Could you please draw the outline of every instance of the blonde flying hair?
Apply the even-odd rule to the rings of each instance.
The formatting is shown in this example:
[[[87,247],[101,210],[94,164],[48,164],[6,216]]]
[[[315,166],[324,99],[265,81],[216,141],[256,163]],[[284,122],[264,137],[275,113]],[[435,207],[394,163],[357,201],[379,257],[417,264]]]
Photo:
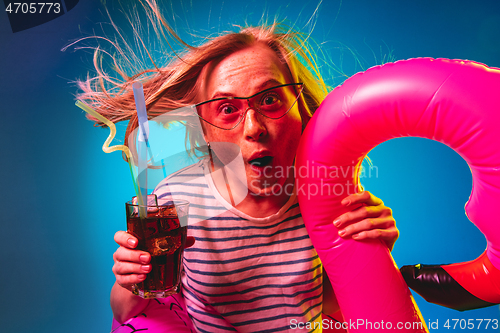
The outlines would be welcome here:
[[[197,98],[201,86],[202,72],[206,65],[215,60],[220,60],[239,50],[261,43],[268,46],[289,69],[294,83],[303,82],[304,88],[298,104],[304,126],[326,96],[327,88],[320,74],[315,55],[308,44],[309,36],[275,22],[254,27],[246,27],[237,32],[225,32],[216,37],[204,38],[204,42],[199,46],[191,46],[184,42],[167,23],[161,14],[155,0],[145,0],[144,8],[154,31],[161,45],[167,44],[172,50],[161,50],[173,54],[165,66],[157,66],[146,46],[136,26],[130,21],[134,30],[135,43],[152,62],[154,68],[144,69],[130,76],[126,73],[132,68],[136,68],[140,62],[129,43],[125,42],[117,27],[112,22],[125,47],[119,47],[120,43],[105,39],[114,45],[116,55],[112,56],[114,76],[107,74],[102,65],[102,51],[100,47],[95,48],[93,62],[97,75],[93,77],[88,76],[86,80],[76,82],[82,91],[76,98],[88,104],[99,113],[115,123],[129,120],[125,138],[138,126],[132,84],[139,81],[143,83],[148,118],[151,119],[170,111],[200,102]],[[187,126],[187,139],[192,149],[202,143],[203,138],[191,134]],[[170,45],[172,40],[182,46],[183,52],[176,53]],[[98,126],[105,126],[96,119],[89,116]]]

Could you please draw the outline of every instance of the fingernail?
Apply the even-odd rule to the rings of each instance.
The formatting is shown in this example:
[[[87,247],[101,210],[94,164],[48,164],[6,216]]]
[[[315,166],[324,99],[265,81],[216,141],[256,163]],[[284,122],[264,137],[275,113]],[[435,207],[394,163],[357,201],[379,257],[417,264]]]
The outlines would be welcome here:
[[[335,219],[333,222],[334,226],[338,227],[340,225],[341,219],[339,218]]]
[[[142,265],[141,268],[143,271],[148,272],[149,272],[150,268],[150,265]]]
[[[138,277],[139,280],[145,280],[146,279],[146,275],[144,274],[139,274]]]
[[[135,247],[136,243],[136,240],[132,238],[129,238],[127,241],[127,242],[130,246]]]
[[[341,202],[346,206],[349,206],[351,203],[351,201],[349,200],[345,200]]]
[[[358,239],[359,237],[359,235],[355,234],[356,235],[352,235],[353,240],[354,239]]]
[[[339,236],[343,237],[346,233],[346,231],[344,230],[340,230],[338,233]]]
[[[140,261],[143,263],[148,263],[148,256],[146,255],[140,255]]]

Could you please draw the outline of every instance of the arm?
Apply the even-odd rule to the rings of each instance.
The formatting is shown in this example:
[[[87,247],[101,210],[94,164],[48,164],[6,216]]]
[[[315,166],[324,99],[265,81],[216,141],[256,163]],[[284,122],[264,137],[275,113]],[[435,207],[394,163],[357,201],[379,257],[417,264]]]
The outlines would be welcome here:
[[[113,255],[114,261],[113,270],[116,280],[111,291],[110,302],[114,318],[121,324],[144,311],[148,305],[150,301],[135,295],[131,292],[132,286],[145,280],[147,275],[151,270],[150,260],[152,256],[147,252],[135,249],[139,241],[135,237],[124,231],[118,231],[114,237],[115,242],[120,246]],[[188,236],[186,240],[185,248],[192,246],[195,241],[193,237]]]
[[[349,196],[343,199],[341,203],[345,206],[360,204],[364,205],[337,218],[333,223],[339,230],[339,235],[343,238],[352,238],[356,240],[375,239],[382,239],[389,249],[392,250],[396,241],[399,236],[399,232],[396,226],[394,217],[392,215],[392,210],[384,205],[382,201],[367,191],[363,191]],[[337,318],[341,314],[337,313],[340,309],[333,289],[327,276],[324,270],[323,291],[323,313]]]
[[[144,299],[131,293],[129,290],[124,288],[116,282],[115,283],[112,288],[110,302],[113,313],[114,318],[121,324],[122,324],[129,319],[143,312],[149,303],[149,299]]]
[[[322,312],[327,315],[331,316],[337,312],[340,311],[340,308],[333,289],[330,282],[327,274],[325,270],[323,268],[323,308]]]
[[[116,243],[120,246],[113,255],[114,261],[113,272],[115,275],[116,281],[112,288],[111,293],[110,302],[114,317],[119,323],[122,323],[143,311],[149,303],[149,301],[131,293],[133,285],[142,281],[146,278],[146,274],[152,269],[149,263],[151,258],[149,253],[143,251],[135,250],[138,242],[136,238],[129,234],[123,231],[118,231],[114,238]]]

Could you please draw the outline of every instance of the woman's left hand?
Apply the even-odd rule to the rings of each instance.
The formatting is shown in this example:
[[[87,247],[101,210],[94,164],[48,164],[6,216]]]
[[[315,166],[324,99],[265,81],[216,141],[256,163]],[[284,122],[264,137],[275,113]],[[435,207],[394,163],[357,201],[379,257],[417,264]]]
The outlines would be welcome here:
[[[362,206],[352,211],[345,213],[337,218],[333,223],[338,229],[339,235],[343,238],[352,238],[356,240],[373,239],[382,239],[391,252],[395,243],[399,236],[399,232],[396,226],[395,220],[392,215],[392,210],[384,205],[381,199],[376,197],[366,190],[362,192],[350,195],[342,200],[341,204],[347,207],[357,204],[362,204]]]

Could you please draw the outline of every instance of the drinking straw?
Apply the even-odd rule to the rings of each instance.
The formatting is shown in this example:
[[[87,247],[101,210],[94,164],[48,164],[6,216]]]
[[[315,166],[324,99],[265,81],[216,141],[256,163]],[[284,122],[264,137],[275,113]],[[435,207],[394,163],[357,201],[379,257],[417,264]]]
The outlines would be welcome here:
[[[139,129],[138,134],[138,186],[141,194],[138,198],[139,202],[139,212],[140,218],[146,218],[146,211],[140,205],[147,205],[147,155],[149,143],[148,142],[149,129],[148,124],[148,119],[146,110],[146,106],[142,83],[137,82],[132,85],[138,118]]]
[[[110,153],[119,150],[123,151],[127,157],[128,162],[132,177],[134,188],[138,198],[141,194],[136,183],[135,179],[132,155],[128,147],[124,145],[119,145],[109,146],[116,134],[116,127],[114,123],[103,116],[81,101],[77,101],[75,104],[84,111],[91,115],[109,127],[110,130],[110,134],[103,145],[102,150],[106,153]]]

